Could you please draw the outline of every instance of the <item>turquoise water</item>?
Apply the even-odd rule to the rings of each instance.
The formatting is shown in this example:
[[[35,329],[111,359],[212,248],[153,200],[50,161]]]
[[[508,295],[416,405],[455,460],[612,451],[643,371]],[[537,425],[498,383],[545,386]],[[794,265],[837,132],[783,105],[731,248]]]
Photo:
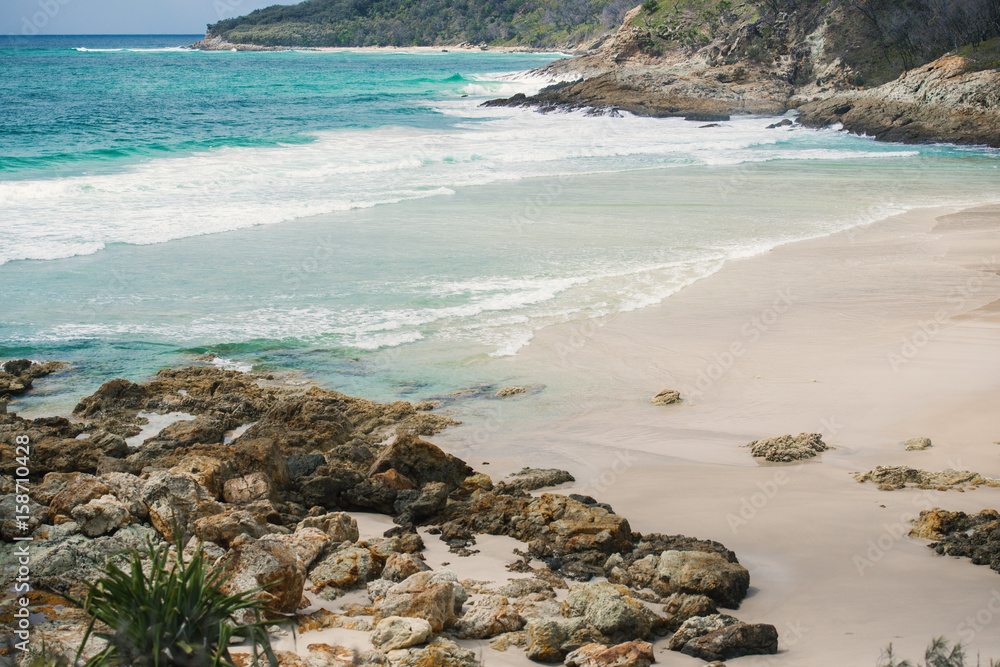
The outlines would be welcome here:
[[[23,403],[28,408],[71,406],[73,399],[114,375],[140,379],[157,369],[211,350],[233,367],[298,370],[325,385],[378,398],[429,396],[507,380],[490,376],[486,360],[518,352],[540,327],[649,306],[716,270],[729,258],[753,255],[785,242],[822,235],[918,206],[998,201],[998,153],[989,149],[881,144],[832,130],[766,129],[775,119],[737,118],[712,129],[677,119],[616,118],[477,107],[483,99],[536,89],[547,82],[522,74],[556,56],[540,54],[450,53],[199,53],[178,48],[197,36],[43,38],[0,42],[0,356],[71,360],[74,372]]]

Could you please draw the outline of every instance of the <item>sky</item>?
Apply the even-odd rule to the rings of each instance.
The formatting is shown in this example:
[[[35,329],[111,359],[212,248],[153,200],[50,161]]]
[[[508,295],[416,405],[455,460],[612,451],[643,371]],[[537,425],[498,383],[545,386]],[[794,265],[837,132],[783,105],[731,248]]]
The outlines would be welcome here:
[[[203,34],[207,24],[226,18],[243,15],[259,8],[276,4],[296,4],[301,0],[0,0],[0,34],[32,35],[37,34]]]

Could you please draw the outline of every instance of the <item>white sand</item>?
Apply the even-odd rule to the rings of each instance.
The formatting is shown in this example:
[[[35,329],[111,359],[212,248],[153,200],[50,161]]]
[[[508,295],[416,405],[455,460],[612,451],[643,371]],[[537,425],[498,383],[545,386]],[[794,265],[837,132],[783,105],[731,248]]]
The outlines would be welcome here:
[[[905,656],[919,659],[932,635],[962,641],[985,658],[1000,655],[1000,574],[965,560],[938,557],[921,541],[905,537],[909,519],[929,506],[968,511],[1000,507],[1000,489],[984,488],[964,493],[910,490],[887,492],[856,483],[849,474],[883,464],[905,464],[928,470],[956,467],[1000,478],[1000,320],[1000,206],[939,218],[953,211],[923,209],[824,239],[788,245],[759,257],[732,262],[715,275],[685,289],[657,307],[618,316],[602,326],[580,323],[546,329],[517,357],[496,359],[495,375],[548,385],[541,396],[510,399],[537,402],[537,419],[495,419],[488,428],[472,419],[433,438],[497,479],[524,465],[562,466],[577,475],[576,489],[609,503],[641,532],[681,533],[726,543],[751,571],[751,594],[736,615],[743,620],[774,623],[781,637],[780,654],[730,661],[748,665],[872,665],[890,641]],[[758,465],[742,446],[753,439],[803,431],[820,432],[835,449],[800,465]],[[685,404],[658,408],[647,399],[664,387],[681,389]],[[656,654],[663,665],[700,664],[696,660],[667,651],[660,640]],[[903,452],[903,439],[930,436],[935,446],[927,451]],[[518,652],[485,656],[487,664],[531,664]],[[510,403],[512,412],[524,411],[524,403]]]

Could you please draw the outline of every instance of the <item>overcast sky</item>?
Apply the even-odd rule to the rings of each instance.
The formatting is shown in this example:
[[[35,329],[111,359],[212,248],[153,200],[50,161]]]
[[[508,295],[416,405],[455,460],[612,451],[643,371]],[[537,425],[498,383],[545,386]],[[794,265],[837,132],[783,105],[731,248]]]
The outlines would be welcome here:
[[[207,24],[226,18],[242,15],[259,8],[276,4],[296,4],[300,0],[0,0],[0,34],[203,34]]]

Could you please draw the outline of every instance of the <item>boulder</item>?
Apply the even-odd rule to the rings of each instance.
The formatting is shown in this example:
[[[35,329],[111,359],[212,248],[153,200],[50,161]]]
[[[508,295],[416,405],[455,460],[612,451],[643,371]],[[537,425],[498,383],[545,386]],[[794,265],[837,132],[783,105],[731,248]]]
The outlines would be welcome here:
[[[446,485],[449,490],[459,487],[466,478],[474,472],[464,461],[444,452],[438,447],[411,434],[402,434],[386,447],[369,469],[368,476],[393,469],[420,487],[430,482],[439,482]]]
[[[126,473],[115,472],[102,474],[100,478],[101,482],[111,489],[111,493],[126,507],[131,515],[138,521],[148,521],[148,507],[142,499],[141,492],[142,480],[137,476]]]
[[[730,562],[718,554],[692,551],[666,551],[661,554],[652,586],[653,590],[662,595],[667,595],[677,592],[705,595],[724,607],[736,609],[748,591],[750,579],[748,570],[740,564]]]
[[[396,649],[405,648],[423,643],[432,635],[432,626],[426,619],[408,617],[392,616],[383,619],[377,623],[371,638],[372,645],[381,650],[386,651]]]
[[[688,642],[680,649],[682,653],[707,661],[729,660],[749,655],[761,655],[776,654],[778,649],[778,633],[773,625],[759,624],[735,623],[712,631]]]
[[[258,516],[242,510],[227,510],[217,514],[203,517],[194,521],[192,530],[193,535],[207,542],[211,542],[228,549],[238,536],[244,535],[252,539],[260,538],[270,532],[270,526]]]
[[[359,531],[357,521],[345,512],[334,512],[304,518],[298,525],[297,530],[305,528],[315,528],[325,532],[335,543],[344,541],[355,542],[359,539]]]
[[[79,524],[81,532],[88,537],[95,537],[108,534],[129,523],[130,515],[129,509],[113,495],[109,494],[91,500],[85,504],[75,506],[70,513],[74,520]]]
[[[267,534],[260,538],[261,540],[278,542],[283,543],[290,547],[308,569],[326,550],[334,541],[325,533],[315,528],[303,528],[289,534]]]
[[[393,667],[481,667],[481,663],[473,651],[462,648],[455,642],[445,638],[439,637],[425,647],[410,649],[398,657],[398,662],[392,661]]]
[[[125,410],[138,410],[143,407],[150,394],[145,387],[120,378],[116,378],[105,383],[92,395],[79,402],[72,412],[76,416],[89,419],[97,417],[110,415]]]
[[[222,494],[225,501],[232,504],[246,504],[261,500],[277,500],[276,496],[272,491],[271,481],[264,472],[255,472],[248,475],[227,480],[224,484]]]
[[[527,634],[527,643],[526,654],[529,659],[539,662],[561,662],[567,654],[588,644],[595,643],[607,644],[609,640],[588,626],[582,617],[564,619],[556,619],[534,618],[528,619],[526,626]]]
[[[673,593],[664,602],[663,610],[666,616],[668,630],[675,631],[684,621],[697,616],[709,616],[719,613],[715,602],[705,595],[681,593]]]
[[[709,616],[688,618],[671,637],[668,643],[668,649],[680,652],[688,643],[719,629],[738,624],[741,622],[734,617],[723,614],[714,614]]]
[[[649,667],[654,661],[653,647],[650,643],[643,641],[632,641],[610,646],[599,644],[588,644],[572,652],[566,656],[564,664],[568,667]]]
[[[671,405],[681,402],[681,397],[678,391],[670,389],[663,389],[652,397],[650,401],[653,405]]]
[[[575,478],[567,471],[556,469],[545,469],[525,467],[502,482],[506,488],[524,491],[531,491],[541,488],[550,487],[569,482],[574,482]]]
[[[169,468],[170,472],[187,475],[206,488],[217,499],[223,496],[224,485],[235,473],[231,462],[221,457],[210,456],[202,454],[188,454],[183,456],[173,465]]]
[[[329,554],[315,565],[310,572],[310,579],[313,585],[311,590],[325,599],[334,599],[349,590],[365,586],[368,582],[378,578],[384,565],[385,558],[363,543],[354,544],[345,542],[335,551]]]
[[[787,435],[761,440],[752,441],[745,446],[750,448],[753,457],[760,458],[773,462],[789,462],[811,458],[830,448],[822,441],[821,434],[815,433],[801,433],[797,436]]]
[[[904,442],[904,447],[906,451],[915,451],[924,450],[932,446],[931,440],[929,438],[921,437],[911,438]]]
[[[169,542],[175,542],[175,526],[182,540],[186,542],[192,533],[195,522],[199,519],[223,512],[223,508],[209,491],[189,476],[165,471],[158,471],[152,473],[141,482],[140,495],[149,510],[149,519],[156,530]]]
[[[464,602],[468,596],[465,590],[452,573],[445,571],[438,572],[423,572],[415,574],[388,589],[384,595],[375,601],[373,609],[373,617],[376,623],[385,618],[396,616],[423,618],[429,621],[435,633],[454,625]]]
[[[192,420],[179,420],[162,429],[157,435],[156,439],[173,441],[175,447],[187,447],[197,444],[222,444],[227,425],[223,420],[208,416],[201,415]]]
[[[81,473],[66,479],[65,486],[53,496],[49,503],[49,507],[52,514],[70,516],[73,509],[78,506],[86,504],[92,500],[111,494],[112,490],[99,479],[91,474]]]
[[[279,542],[261,540],[237,545],[227,555],[224,566],[227,577],[220,588],[225,594],[233,594],[263,587],[255,596],[270,610],[280,613],[291,613],[296,611],[302,598],[306,576],[306,568],[290,547]]]
[[[456,636],[462,639],[488,639],[504,633],[518,631],[524,627],[525,622],[516,608],[503,595],[484,595],[475,601],[462,616],[455,626]]]
[[[386,579],[393,582],[400,582],[412,575],[422,572],[431,570],[424,560],[412,554],[404,553],[393,553],[387,556],[386,562],[381,574],[382,578]]]
[[[625,587],[605,582],[595,582],[572,585],[562,607],[563,614],[567,617],[582,617],[589,626],[604,636],[617,641],[645,639],[655,632],[663,630],[663,620],[648,608]]]

